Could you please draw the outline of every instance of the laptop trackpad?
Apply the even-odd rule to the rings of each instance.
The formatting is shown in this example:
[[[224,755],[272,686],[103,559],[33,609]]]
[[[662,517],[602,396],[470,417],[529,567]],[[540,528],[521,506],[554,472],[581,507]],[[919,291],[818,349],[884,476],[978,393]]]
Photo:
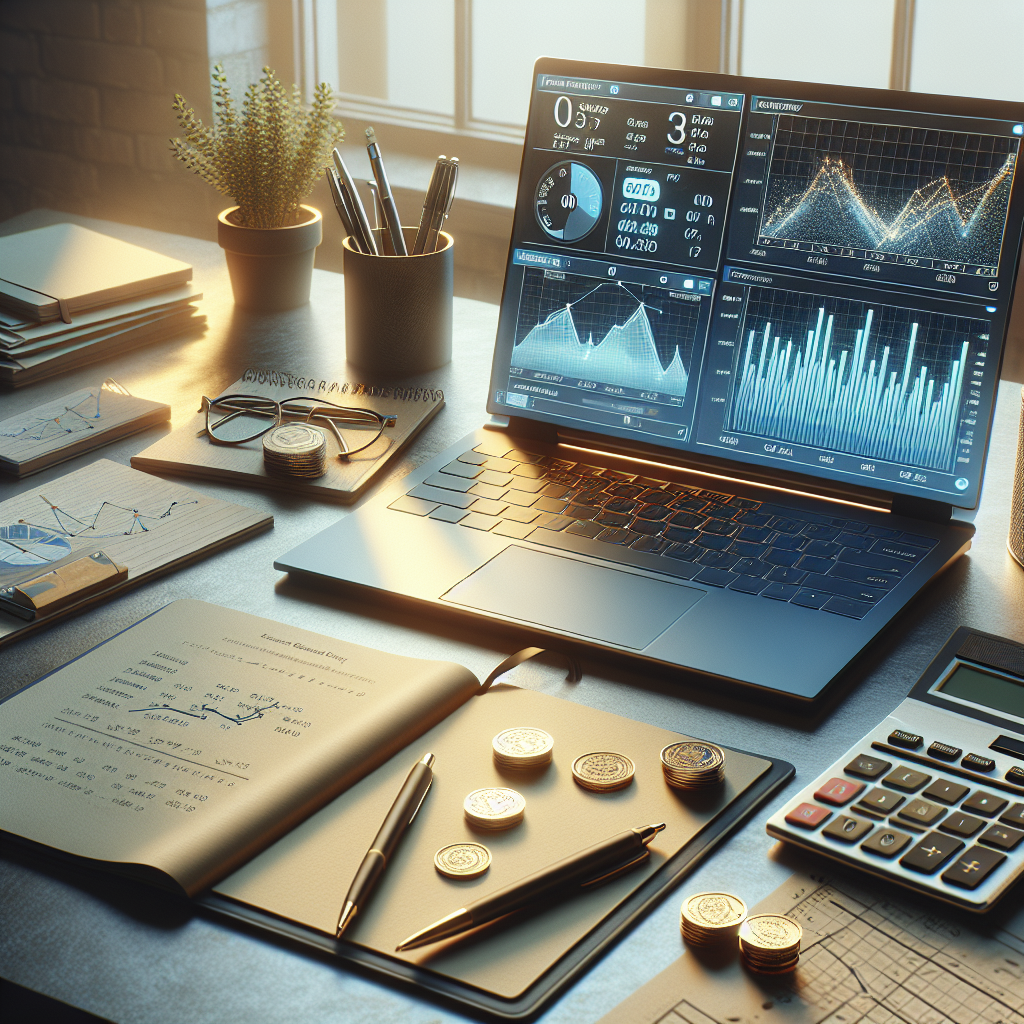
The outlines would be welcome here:
[[[511,545],[442,596],[442,600],[635,649],[645,648],[702,597],[706,591],[651,579],[624,571]]]

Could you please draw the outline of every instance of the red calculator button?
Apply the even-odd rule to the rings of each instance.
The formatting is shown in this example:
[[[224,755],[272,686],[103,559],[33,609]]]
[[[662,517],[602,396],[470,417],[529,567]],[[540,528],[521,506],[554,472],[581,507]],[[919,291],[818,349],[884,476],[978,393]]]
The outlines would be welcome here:
[[[812,830],[816,828],[830,817],[832,812],[826,809],[810,803],[802,803],[785,815],[785,820],[788,824],[805,829]]]
[[[838,806],[844,805],[853,799],[864,790],[866,784],[838,778],[831,778],[813,794],[815,799]]]

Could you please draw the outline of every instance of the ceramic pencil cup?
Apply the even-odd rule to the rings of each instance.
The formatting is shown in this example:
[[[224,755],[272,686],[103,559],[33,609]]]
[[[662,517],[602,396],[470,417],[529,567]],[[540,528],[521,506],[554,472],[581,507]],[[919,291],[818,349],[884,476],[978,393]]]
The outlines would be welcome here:
[[[1012,492],[1010,526],[1008,538],[1008,548],[1015,559],[1024,567],[1024,388],[1021,390],[1021,415],[1015,475]]]
[[[435,252],[406,256],[373,256],[356,251],[348,237],[343,241],[344,264],[346,355],[350,364],[365,371],[388,378],[411,376],[441,367],[451,361],[454,265],[452,236],[443,231],[438,234],[440,247]],[[411,250],[417,229],[404,227],[407,247]]]

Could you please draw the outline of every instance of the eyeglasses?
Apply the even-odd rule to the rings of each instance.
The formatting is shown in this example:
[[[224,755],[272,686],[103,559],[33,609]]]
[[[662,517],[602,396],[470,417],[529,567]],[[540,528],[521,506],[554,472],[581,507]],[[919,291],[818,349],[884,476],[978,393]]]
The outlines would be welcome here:
[[[199,434],[205,433],[213,444],[235,446],[256,440],[286,421],[300,420],[309,423],[323,423],[331,430],[338,442],[342,457],[347,457],[370,447],[380,438],[386,428],[394,426],[397,418],[367,409],[346,407],[305,396],[297,396],[279,400],[254,395],[232,394],[213,399],[203,396],[200,412],[205,412],[205,427]]]

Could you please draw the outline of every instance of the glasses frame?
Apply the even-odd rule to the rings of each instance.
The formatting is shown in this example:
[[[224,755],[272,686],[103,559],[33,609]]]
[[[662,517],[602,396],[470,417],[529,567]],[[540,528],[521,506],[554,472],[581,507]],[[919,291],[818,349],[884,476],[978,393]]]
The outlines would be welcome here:
[[[287,420],[297,419],[307,423],[323,422],[328,426],[338,442],[340,450],[339,457],[345,458],[371,447],[383,434],[385,430],[396,425],[397,417],[368,409],[348,407],[303,395],[292,396],[280,400],[253,394],[230,394],[211,399],[203,394],[200,412],[205,412],[205,425],[203,431],[212,444],[230,447],[246,444],[263,436]],[[242,415],[254,415],[268,418],[272,421],[266,426],[242,438],[228,439],[216,436],[216,430],[226,423]],[[355,448],[349,446],[340,431],[339,425],[376,425],[376,431],[370,440]],[[225,409],[225,414],[211,424],[211,412],[215,409]]]

